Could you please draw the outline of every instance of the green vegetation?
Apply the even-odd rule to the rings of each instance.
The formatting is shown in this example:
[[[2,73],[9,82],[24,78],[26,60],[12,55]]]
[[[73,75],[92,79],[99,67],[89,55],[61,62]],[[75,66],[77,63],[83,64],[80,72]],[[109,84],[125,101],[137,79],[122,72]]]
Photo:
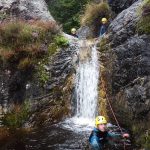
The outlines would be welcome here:
[[[104,17],[106,17],[108,20],[110,17],[111,11],[107,2],[102,2],[98,4],[91,2],[92,3],[88,3],[86,6],[84,14],[81,17],[81,25],[92,25],[96,23],[94,22],[98,22],[101,23],[101,19]]]
[[[137,30],[139,34],[150,34],[150,0],[144,0],[143,5],[140,10],[140,19],[138,23],[137,24]]]
[[[143,123],[137,122],[135,124],[135,121],[133,125],[132,123],[132,131],[133,135],[135,138],[135,144],[140,146],[141,147],[145,148],[145,150],[149,150],[150,148],[150,133],[149,126],[146,122],[143,126]],[[145,130],[146,126],[147,128],[149,129]]]
[[[66,33],[70,33],[70,29],[73,27],[78,28],[80,25],[79,19],[81,12],[83,9],[85,4],[86,4],[90,1],[92,0],[63,0],[49,1],[47,0],[48,5],[51,13],[58,22],[63,25],[63,28]]]
[[[56,25],[52,22],[47,23],[41,22],[28,23],[22,22],[12,22],[8,23],[2,24],[0,26],[0,57],[3,62],[8,64],[9,65],[13,64],[14,67],[20,69],[24,69],[29,66],[34,65],[39,61],[42,57],[43,56],[47,54],[47,47],[46,43],[52,43],[54,38],[54,36],[57,32],[57,30]]]
[[[0,20],[2,20],[6,18],[7,17],[9,16],[5,13],[4,12],[0,12]]]
[[[109,43],[107,38],[105,37],[101,38],[101,39],[98,46],[99,46],[99,51],[101,52],[105,52],[109,50],[110,48],[108,44]]]
[[[50,44],[49,43],[48,50],[47,56],[46,54],[45,57],[38,62],[37,67],[37,71],[36,69],[37,74],[34,75],[37,76],[38,80],[39,78],[40,84],[43,88],[45,84],[46,84],[50,77],[50,75],[48,71],[47,69],[46,71],[46,66],[49,62],[50,61],[50,57],[57,51],[58,47],[56,42],[54,38],[54,42]]]
[[[15,21],[17,22],[12,22],[4,23],[0,24],[0,60],[2,64],[6,67],[12,72],[19,70],[24,72],[28,72],[32,74],[38,71],[39,78],[44,82],[47,80],[48,76],[47,76],[43,66],[48,62],[48,58],[56,52],[57,48],[58,47],[53,47],[52,44],[57,41],[55,41],[55,37],[58,33],[59,32],[58,27],[55,22],[49,22],[35,21],[31,22]]]
[[[56,43],[59,47],[65,47],[69,45],[69,41],[63,36],[61,35],[59,35],[55,37]]]
[[[101,19],[103,18],[107,18],[109,20],[111,16],[111,10],[107,2],[103,2],[96,4],[98,3],[91,2],[86,5],[84,13],[81,15],[80,20],[82,26],[87,25],[85,26],[89,26],[93,34],[93,37],[98,36],[99,36],[99,32],[101,24]]]
[[[20,128],[23,124],[28,118],[30,114],[30,103],[27,101],[26,101],[20,106],[18,105],[14,106],[13,110],[5,115],[2,120],[3,125],[5,125],[5,127],[12,128]]]

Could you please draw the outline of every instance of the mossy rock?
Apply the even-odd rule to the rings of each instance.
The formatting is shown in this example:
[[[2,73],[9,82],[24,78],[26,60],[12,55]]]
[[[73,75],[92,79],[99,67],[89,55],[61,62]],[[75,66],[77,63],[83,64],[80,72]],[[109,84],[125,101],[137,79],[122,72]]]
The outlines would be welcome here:
[[[47,55],[48,51],[48,44],[46,43],[50,43],[54,42],[54,37],[58,32],[57,26],[55,23],[51,22],[44,22],[40,21],[30,22],[17,21],[15,22],[9,22],[0,24],[0,56],[1,60],[9,65],[10,63],[10,69],[12,62],[16,69],[23,69],[29,66],[37,64],[38,61],[46,55]]]
[[[150,0],[145,0],[143,3],[143,5],[140,10],[140,19],[138,23],[137,24],[137,32],[140,34],[150,34]]]
[[[29,102],[25,101],[27,102],[23,102],[25,103],[21,105],[15,105],[12,110],[5,115],[4,116],[2,120],[2,124],[6,127],[11,128],[18,128],[22,127],[23,123],[25,123],[25,121],[29,118],[30,112],[30,106]]]

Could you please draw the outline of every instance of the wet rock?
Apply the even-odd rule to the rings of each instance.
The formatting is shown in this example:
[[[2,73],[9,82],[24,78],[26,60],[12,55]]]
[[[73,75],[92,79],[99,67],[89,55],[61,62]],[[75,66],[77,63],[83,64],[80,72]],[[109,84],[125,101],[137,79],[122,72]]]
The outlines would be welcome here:
[[[109,2],[112,8],[112,10],[118,14],[119,13],[123,10],[126,9],[133,4],[133,3],[137,1],[138,0],[109,0]]]
[[[75,66],[73,65],[75,65],[73,61],[77,54],[79,49],[79,47],[77,43],[71,43],[69,47],[67,48],[62,48],[55,56],[52,61],[53,63],[48,66],[49,70],[51,74],[51,78],[49,82],[48,83],[47,89],[49,90],[55,87],[56,86],[61,86],[67,78],[67,76],[75,72],[75,68],[74,68]]]
[[[87,39],[87,38],[92,36],[93,34],[91,30],[88,26],[83,26],[78,29],[77,34],[79,37],[79,39]]]
[[[139,16],[137,12],[137,11],[139,7],[142,3],[142,0],[139,0],[139,1],[133,4],[132,6],[125,10],[120,13],[111,23],[109,27],[108,31],[110,35],[109,39],[112,43],[111,44],[116,47],[116,46],[120,45],[126,41],[126,40],[132,36],[134,36],[136,33],[136,26],[138,19],[139,21]]]
[[[8,20],[9,17],[13,19],[17,18],[21,19],[30,20],[34,19],[37,20],[44,20],[55,21],[48,10],[47,6],[44,0],[31,0],[33,1],[27,0],[1,0],[0,3],[0,13],[5,15]]]
[[[135,2],[132,6],[127,9],[123,11],[114,19],[110,25],[109,29],[108,34],[109,39],[106,46],[111,48],[107,51],[103,52],[101,56],[101,60],[105,68],[102,78],[106,83],[108,97],[110,98],[114,110],[120,123],[124,125],[129,127],[138,138],[138,140],[143,133],[143,136],[148,128],[149,130],[150,120],[150,96],[149,92],[150,86],[149,84],[150,80],[149,76],[150,76],[150,35],[138,35],[136,31],[136,25],[140,18],[139,17],[137,11],[142,4],[142,0],[138,0],[140,1]],[[112,119],[113,118],[110,111],[109,113]],[[135,125],[137,130],[135,133]]]

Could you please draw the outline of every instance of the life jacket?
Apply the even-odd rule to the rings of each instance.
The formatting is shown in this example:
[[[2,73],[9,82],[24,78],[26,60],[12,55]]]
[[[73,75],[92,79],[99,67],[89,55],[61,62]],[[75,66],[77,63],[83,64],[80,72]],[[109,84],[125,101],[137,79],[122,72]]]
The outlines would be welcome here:
[[[93,137],[97,137],[95,138],[98,139],[98,142],[103,145],[108,142],[107,136],[108,138],[108,132],[107,131],[103,132],[102,132],[99,130],[95,128],[92,132],[89,138],[89,141],[92,142]]]

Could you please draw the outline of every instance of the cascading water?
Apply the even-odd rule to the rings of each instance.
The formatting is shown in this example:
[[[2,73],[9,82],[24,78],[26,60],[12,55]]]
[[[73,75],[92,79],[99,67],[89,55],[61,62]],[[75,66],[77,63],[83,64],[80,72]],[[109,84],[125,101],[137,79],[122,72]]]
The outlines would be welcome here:
[[[91,51],[91,55],[89,58],[85,58],[85,60],[80,60],[79,58],[79,64],[77,69],[76,78],[76,83],[77,107],[76,117],[81,118],[91,119],[95,118],[97,105],[98,93],[98,82],[99,74],[98,57],[96,47],[97,46],[92,46]],[[80,52],[82,56],[82,48]]]
[[[75,89],[76,97],[75,102],[76,100],[76,105],[72,107],[75,107],[75,114],[71,119],[67,119],[65,122],[70,129],[70,123],[72,129],[72,122],[74,125],[73,130],[75,126],[76,128],[76,129],[87,130],[87,127],[90,127],[94,125],[94,120],[97,113],[98,93],[99,72],[99,68],[98,55],[96,47],[96,45],[93,45],[89,42],[85,41],[81,41],[80,44],[80,49],[78,55],[78,62],[76,70],[75,85]]]

